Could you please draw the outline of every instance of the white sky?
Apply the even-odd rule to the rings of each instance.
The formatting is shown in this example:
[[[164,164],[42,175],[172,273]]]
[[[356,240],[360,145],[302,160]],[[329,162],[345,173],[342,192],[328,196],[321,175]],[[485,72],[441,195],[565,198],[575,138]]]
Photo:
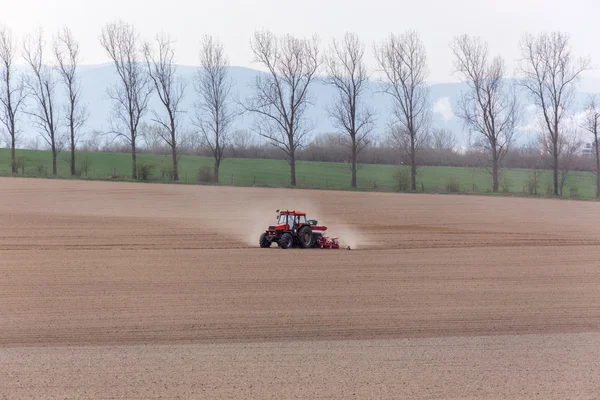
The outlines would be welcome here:
[[[104,0],[91,2],[82,0],[0,0],[0,21],[12,29],[19,36],[41,25],[48,36],[64,24],[70,26],[81,45],[84,64],[94,64],[108,61],[98,40],[102,25],[119,17],[135,25],[144,40],[151,40],[158,31],[168,31],[177,42],[176,47],[178,63],[197,66],[199,39],[205,33],[216,35],[224,42],[231,64],[256,68],[249,47],[249,40],[255,29],[267,28],[276,33],[290,33],[303,36],[319,33],[324,44],[348,31],[356,32],[366,44],[369,66],[373,68],[372,45],[391,32],[400,33],[408,28],[418,31],[426,47],[429,59],[430,81],[457,81],[452,74],[452,57],[448,44],[455,35],[466,33],[481,36],[489,42],[491,53],[503,55],[511,68],[518,55],[518,43],[524,33],[548,30],[563,30],[571,35],[573,47],[577,54],[591,56],[594,67],[600,66],[600,0],[385,0],[356,1],[352,0],[302,0],[295,2],[283,0],[220,0]]]

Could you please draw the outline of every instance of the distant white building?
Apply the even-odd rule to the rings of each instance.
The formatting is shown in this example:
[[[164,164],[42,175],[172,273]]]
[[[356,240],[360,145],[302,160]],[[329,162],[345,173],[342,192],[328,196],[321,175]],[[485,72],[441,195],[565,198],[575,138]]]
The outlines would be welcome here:
[[[590,156],[595,155],[593,143],[585,143],[582,147],[580,154],[584,156]]]

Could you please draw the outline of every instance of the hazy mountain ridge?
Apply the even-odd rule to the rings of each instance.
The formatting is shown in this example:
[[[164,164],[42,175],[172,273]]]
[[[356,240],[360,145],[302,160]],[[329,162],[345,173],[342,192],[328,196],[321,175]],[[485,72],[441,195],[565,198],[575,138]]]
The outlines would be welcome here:
[[[79,75],[81,79],[83,100],[89,110],[89,118],[83,130],[84,134],[96,130],[104,131],[108,129],[108,120],[111,110],[112,104],[106,93],[107,88],[117,82],[117,76],[112,63],[97,65],[86,65],[80,67]],[[430,85],[430,99],[433,109],[432,127],[449,129],[455,133],[462,144],[466,144],[468,133],[463,130],[463,123],[456,115],[456,107],[462,91],[468,87],[462,83],[438,83]],[[315,102],[307,111],[307,117],[316,125],[312,135],[337,131],[332,120],[327,113],[327,106],[334,100],[335,90],[321,81],[316,81],[311,88],[311,95]],[[391,97],[380,92],[378,83],[371,80],[364,99],[376,112],[376,122],[374,133],[381,137],[385,135],[390,119]],[[252,84],[256,76],[263,72],[243,67],[229,67],[230,76],[234,83],[232,93],[238,98],[242,100],[252,95]],[[195,97],[193,79],[199,67],[187,66],[179,66],[178,71],[187,82],[186,94],[182,107],[187,111],[183,128],[191,128],[190,120],[192,116]],[[600,79],[588,78],[583,80],[574,105],[574,111],[581,111],[588,92],[600,91]],[[37,133],[31,125],[27,117],[21,117],[21,144],[35,137]],[[246,114],[238,119],[235,124],[236,129],[250,128],[254,116]],[[518,132],[518,142],[525,143],[532,133],[525,130]],[[160,112],[162,106],[154,94],[149,106]],[[531,103],[524,93],[519,93],[519,100],[525,109]],[[63,103],[62,90],[58,96],[62,106]],[[527,120],[522,123],[523,127],[531,124]],[[151,114],[147,112],[145,120],[149,121]],[[19,67],[19,71],[28,71],[23,67]]]

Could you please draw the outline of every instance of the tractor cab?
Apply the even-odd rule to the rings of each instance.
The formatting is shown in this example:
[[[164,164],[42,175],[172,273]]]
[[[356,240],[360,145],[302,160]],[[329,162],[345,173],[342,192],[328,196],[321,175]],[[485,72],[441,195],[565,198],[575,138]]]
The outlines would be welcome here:
[[[285,211],[279,212],[277,218],[277,224],[275,227],[276,230],[283,230],[292,231],[296,229],[300,229],[303,225],[308,225],[308,222],[306,218],[306,214],[294,211]]]
[[[277,218],[277,226],[288,226],[287,230],[292,230],[296,227],[307,224],[306,217],[305,215],[297,215],[289,213],[280,213]]]

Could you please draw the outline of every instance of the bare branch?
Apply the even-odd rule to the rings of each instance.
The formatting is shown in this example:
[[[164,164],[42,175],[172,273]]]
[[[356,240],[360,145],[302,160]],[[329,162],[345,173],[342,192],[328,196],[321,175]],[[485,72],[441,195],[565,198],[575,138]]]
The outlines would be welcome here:
[[[505,82],[506,69],[503,58],[497,57],[490,61],[487,44],[482,42],[480,38],[471,38],[465,34],[454,39],[451,48],[455,56],[454,64],[456,72],[460,74],[468,87],[467,91],[463,92],[459,105],[459,114],[468,129],[481,135],[482,139],[479,144],[490,154],[491,171],[493,182],[493,192],[499,192],[499,182],[500,166],[514,140],[515,129],[519,116],[519,107],[513,87],[507,86]]]
[[[161,125],[164,129],[158,132],[171,149],[173,168],[173,180],[179,181],[177,158],[177,146],[178,136],[177,136],[180,120],[178,116],[185,112],[181,109],[181,105],[184,95],[186,85],[182,77],[178,74],[174,59],[174,51],[172,47],[172,42],[168,35],[164,34],[158,34],[156,40],[158,48],[157,54],[152,48],[150,44],[144,44],[144,53],[148,70],[148,74],[155,88],[159,98],[165,109],[165,115],[153,110],[153,121]]]
[[[78,137],[78,131],[85,123],[89,115],[86,106],[82,103],[81,94],[81,84],[77,75],[77,69],[80,61],[79,56],[79,45],[73,37],[72,33],[68,27],[64,27],[57,35],[54,40],[54,54],[57,64],[56,68],[66,88],[68,101],[65,107],[65,112],[69,133],[69,145],[71,153],[70,162],[72,176],[76,174],[75,157],[75,150]]]
[[[366,69],[363,59],[364,55],[364,46],[355,34],[346,33],[341,44],[334,40],[330,48],[326,60],[327,74],[326,83],[334,88],[337,92],[337,97],[329,109],[329,115],[334,121],[335,126],[350,137],[351,167],[352,176],[351,186],[356,187],[357,158],[359,154],[369,143],[368,137],[374,126],[374,112],[363,104],[363,97],[367,88],[369,78]]]
[[[395,118],[391,131],[392,137],[396,143],[407,151],[411,161],[411,190],[416,191],[417,157],[418,150],[426,139],[431,121],[431,109],[428,99],[428,88],[426,84],[426,79],[428,75],[426,51],[417,33],[412,31],[399,35],[391,34],[381,45],[375,48],[376,58],[383,76],[380,82],[382,92],[390,96],[393,100],[393,114]]]
[[[19,130],[17,124],[25,100],[27,95],[23,77],[16,75],[14,66],[17,56],[17,42],[13,37],[11,31],[6,27],[0,24],[0,124],[5,128],[8,135],[7,142],[10,143],[11,151],[11,168],[13,174],[17,173],[16,157],[15,153]]]
[[[444,150],[455,151],[457,145],[457,141],[456,137],[453,132],[445,129],[431,129],[431,148],[438,150]]]
[[[45,43],[42,30],[38,29],[34,36],[27,36],[24,42],[24,57],[32,72],[32,76],[26,80],[26,84],[29,94],[34,99],[34,105],[25,112],[30,116],[33,125],[37,127],[42,137],[47,143],[51,149],[52,153],[52,157],[53,175],[57,175],[57,156],[64,144],[64,137],[59,134],[59,113],[56,106],[55,95],[57,80],[53,70],[48,66],[44,57]]]
[[[214,167],[213,178],[215,182],[219,182],[219,167],[224,156],[224,152],[230,142],[231,127],[235,114],[231,102],[231,91],[233,83],[228,76],[228,61],[224,51],[223,44],[217,39],[205,34],[203,38],[200,55],[201,69],[197,71],[195,85],[197,95],[196,110],[194,124],[199,130],[205,143],[209,146],[214,158]]]
[[[277,37],[269,31],[257,31],[251,43],[252,50],[255,56],[255,62],[259,62],[268,69],[268,74],[257,76],[254,85],[254,96],[243,104],[244,110],[253,113],[257,116],[256,125],[257,133],[268,140],[274,146],[283,150],[289,158],[290,170],[290,182],[292,186],[296,186],[295,165],[295,154],[297,149],[304,145],[306,139],[311,129],[305,115],[307,107],[312,103],[309,93],[309,87],[316,78],[316,74],[321,64],[318,39],[315,35],[310,39],[301,39],[288,35]]]
[[[600,199],[600,150],[599,146],[600,124],[600,104],[596,95],[594,95],[589,97],[587,105],[583,128],[592,135],[593,141],[595,160],[596,188],[596,197]]]
[[[122,21],[117,21],[106,25],[103,29],[100,39],[101,44],[113,61],[119,78],[119,83],[107,90],[107,94],[113,101],[113,113],[111,122],[112,130],[129,144],[132,150],[132,178],[137,179],[136,162],[136,141],[140,122],[147,110],[148,102],[152,91],[152,87],[140,61],[140,52],[138,46],[138,35],[133,26]]]
[[[589,68],[589,59],[582,59],[574,60],[569,43],[569,37],[565,34],[558,32],[553,32],[548,34],[544,33],[537,36],[527,35],[523,38],[521,45],[522,59],[520,63],[520,70],[522,77],[520,84],[526,90],[537,107],[543,119],[550,144],[554,177],[554,195],[559,196],[559,180],[561,140],[561,124],[568,114],[574,95],[577,83],[582,72]]]
[[[560,161],[559,159],[560,169],[559,193],[562,197],[564,192],[564,187],[567,182],[573,167],[574,161],[582,146],[582,141],[579,136],[578,127],[573,123],[566,129],[562,131],[565,133],[560,136],[559,145]]]

